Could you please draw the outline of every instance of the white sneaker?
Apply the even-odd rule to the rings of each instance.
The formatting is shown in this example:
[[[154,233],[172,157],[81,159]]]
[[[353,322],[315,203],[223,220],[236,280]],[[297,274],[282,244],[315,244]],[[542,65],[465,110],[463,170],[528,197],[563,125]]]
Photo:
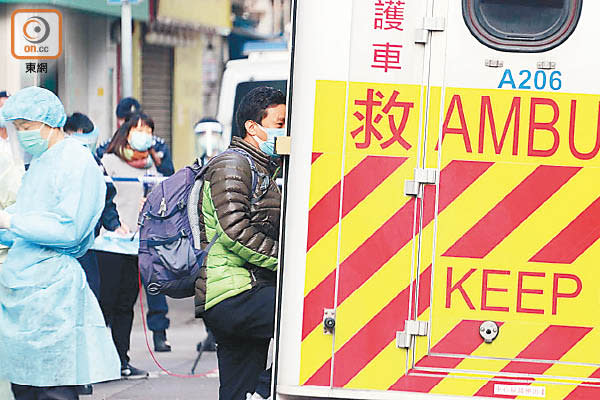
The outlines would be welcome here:
[[[263,398],[260,394],[256,393],[253,394],[247,393],[246,400],[272,400],[272,396],[267,399]]]

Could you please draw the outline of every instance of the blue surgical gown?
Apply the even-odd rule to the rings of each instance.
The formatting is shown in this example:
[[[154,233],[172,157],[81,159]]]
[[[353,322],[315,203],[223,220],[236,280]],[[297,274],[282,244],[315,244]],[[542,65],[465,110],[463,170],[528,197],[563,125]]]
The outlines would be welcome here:
[[[101,172],[89,151],[74,139],[64,139],[33,160],[23,179],[16,202],[6,210],[12,214],[11,230],[0,230],[0,242],[12,246],[0,272],[0,376],[16,384],[38,386],[81,385],[120,378],[120,363],[116,350],[97,301],[87,283],[84,272],[76,258],[82,256],[93,243],[95,226],[103,210],[106,186]]]

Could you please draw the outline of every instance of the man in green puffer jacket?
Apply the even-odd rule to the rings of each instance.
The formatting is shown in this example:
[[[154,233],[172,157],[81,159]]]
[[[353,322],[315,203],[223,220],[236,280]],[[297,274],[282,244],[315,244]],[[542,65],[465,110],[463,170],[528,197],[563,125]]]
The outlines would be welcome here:
[[[276,273],[278,261],[280,210],[281,194],[274,180],[280,166],[273,149],[275,137],[283,135],[286,115],[285,97],[281,91],[268,87],[260,87],[248,93],[241,101],[236,114],[236,121],[241,132],[245,133],[243,138],[234,137],[229,150],[212,160],[206,172],[202,196],[198,206],[203,246],[216,239],[207,257],[200,277],[196,282],[196,317],[202,317],[216,339],[220,381],[220,400],[267,399],[270,391],[270,371],[265,371],[269,343],[273,336],[274,326]]]

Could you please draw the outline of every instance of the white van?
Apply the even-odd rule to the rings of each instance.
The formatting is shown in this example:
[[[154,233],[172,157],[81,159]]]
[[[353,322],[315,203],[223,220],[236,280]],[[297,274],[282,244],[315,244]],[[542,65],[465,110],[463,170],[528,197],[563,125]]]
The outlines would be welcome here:
[[[259,52],[251,53],[247,59],[233,60],[227,63],[222,82],[217,119],[224,125],[224,142],[229,143],[232,135],[237,134],[237,128],[235,122],[235,113],[242,98],[253,89],[260,86],[272,86],[286,93],[289,74],[289,53],[285,51],[278,51],[274,52]]]

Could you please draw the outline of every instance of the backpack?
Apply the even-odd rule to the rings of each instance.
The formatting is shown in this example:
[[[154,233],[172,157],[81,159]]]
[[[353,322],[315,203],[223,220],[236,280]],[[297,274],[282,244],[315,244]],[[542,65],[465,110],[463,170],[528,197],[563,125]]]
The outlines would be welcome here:
[[[205,248],[201,248],[201,242],[198,207],[204,184],[204,175],[211,163],[217,156],[201,167],[197,161],[194,165],[185,167],[153,188],[146,200],[138,221],[140,234],[139,267],[142,279],[149,295],[164,294],[173,298],[193,297],[195,290],[195,282],[199,276],[205,258],[218,238],[217,233]],[[252,187],[250,199],[252,199],[258,182],[259,174],[251,157],[246,151],[239,149],[229,149],[220,154],[236,152],[248,160],[252,173]]]

